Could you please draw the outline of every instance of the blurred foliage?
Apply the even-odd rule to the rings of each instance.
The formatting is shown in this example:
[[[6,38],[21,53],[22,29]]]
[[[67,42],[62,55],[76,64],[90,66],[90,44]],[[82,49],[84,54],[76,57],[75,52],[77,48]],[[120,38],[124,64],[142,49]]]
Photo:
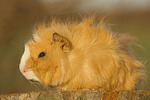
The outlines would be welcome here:
[[[73,7],[75,6],[76,2],[74,1],[68,3],[60,2],[59,3],[55,2],[50,4],[46,3],[46,4],[41,2],[40,0],[1,0],[0,3],[0,53],[1,51],[0,58],[0,94],[12,93],[21,92],[37,91],[42,90],[46,90],[49,88],[38,85],[30,84],[21,74],[18,67],[19,66],[20,58],[23,52],[23,47],[25,42],[30,38],[32,33],[32,29],[35,25],[37,23],[41,21],[39,20],[43,20],[47,17],[49,18],[55,15],[55,16],[59,16],[60,18],[65,19],[69,16],[76,17],[83,17],[81,16],[85,14],[83,13],[81,14],[77,11],[73,11]],[[148,11],[143,12],[139,11],[141,12],[133,12],[127,13],[129,12],[121,13],[114,13],[109,16],[107,20],[109,20],[109,23],[112,23],[111,27],[114,32],[127,34],[127,33],[132,35],[133,36],[137,37],[137,41],[142,47],[142,48],[135,46],[133,46],[136,56],[145,64],[146,74],[147,72],[147,77],[140,85],[139,83],[138,89],[146,90],[150,91],[150,84],[149,86],[150,80],[150,66],[150,43],[149,45],[150,39],[150,12]],[[99,12],[99,15],[103,14]]]

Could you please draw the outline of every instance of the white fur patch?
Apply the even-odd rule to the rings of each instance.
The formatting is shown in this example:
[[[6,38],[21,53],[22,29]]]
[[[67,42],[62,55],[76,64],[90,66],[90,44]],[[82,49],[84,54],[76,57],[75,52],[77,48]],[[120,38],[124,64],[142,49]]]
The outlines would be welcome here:
[[[61,61],[61,65],[62,75],[61,79],[51,84],[57,86],[58,84],[62,84],[64,77],[65,73],[64,69],[64,65],[63,61]]]
[[[60,85],[63,81],[65,73],[64,68],[64,63],[65,62],[61,61],[61,65],[62,73],[62,77],[60,81]]]
[[[33,34],[33,36],[35,40],[36,41],[40,41],[41,40],[39,36],[37,35],[39,34]]]
[[[19,67],[21,72],[25,69],[25,65],[27,60],[29,59],[30,55],[30,53],[29,48],[27,44],[25,44],[25,50],[21,58],[21,61]]]
[[[35,75],[32,70],[27,70],[27,72],[23,74],[26,78],[26,79],[31,80],[39,81],[39,80]]]
[[[29,48],[27,44],[25,44],[25,50],[21,58],[21,62],[20,63],[19,68],[21,72],[26,78],[30,80],[30,79],[34,80],[39,81],[39,80],[35,75],[32,70],[26,70],[25,66],[26,68],[26,63],[27,61],[30,57],[30,53]],[[26,72],[24,72],[25,69]]]

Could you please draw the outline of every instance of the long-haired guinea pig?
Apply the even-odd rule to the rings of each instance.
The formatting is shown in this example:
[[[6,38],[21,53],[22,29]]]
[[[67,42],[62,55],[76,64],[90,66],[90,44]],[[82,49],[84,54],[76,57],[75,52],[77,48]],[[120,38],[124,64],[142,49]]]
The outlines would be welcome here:
[[[132,37],[125,35],[116,34],[110,31],[103,22],[99,22],[95,23],[93,18],[86,18],[81,21],[69,23],[65,23],[58,21],[54,20],[47,25],[42,24],[37,27],[33,32],[33,38],[25,44],[25,50],[22,56],[20,64],[20,70],[23,75],[29,80],[38,81],[46,86],[54,86],[60,89],[67,90],[95,89],[114,90],[133,90],[138,82],[144,76],[143,66],[140,61],[138,61],[132,53],[130,49],[130,44],[132,44]]]

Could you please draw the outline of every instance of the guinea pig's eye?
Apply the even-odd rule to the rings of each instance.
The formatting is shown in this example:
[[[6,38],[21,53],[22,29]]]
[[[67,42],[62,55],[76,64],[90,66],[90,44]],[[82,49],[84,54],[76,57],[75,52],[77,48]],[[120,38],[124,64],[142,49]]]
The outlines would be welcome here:
[[[38,57],[39,58],[43,57],[47,54],[45,52],[41,52]]]

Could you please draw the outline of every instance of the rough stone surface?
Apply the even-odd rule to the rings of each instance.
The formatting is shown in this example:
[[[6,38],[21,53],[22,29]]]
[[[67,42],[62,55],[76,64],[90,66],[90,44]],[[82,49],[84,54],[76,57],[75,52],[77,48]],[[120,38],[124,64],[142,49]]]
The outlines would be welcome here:
[[[111,92],[99,90],[98,91],[94,90],[87,90],[89,91],[85,90],[87,91],[46,91],[36,92],[24,93],[12,94],[4,95],[0,95],[0,100],[150,100],[150,92],[142,91],[113,91]]]

